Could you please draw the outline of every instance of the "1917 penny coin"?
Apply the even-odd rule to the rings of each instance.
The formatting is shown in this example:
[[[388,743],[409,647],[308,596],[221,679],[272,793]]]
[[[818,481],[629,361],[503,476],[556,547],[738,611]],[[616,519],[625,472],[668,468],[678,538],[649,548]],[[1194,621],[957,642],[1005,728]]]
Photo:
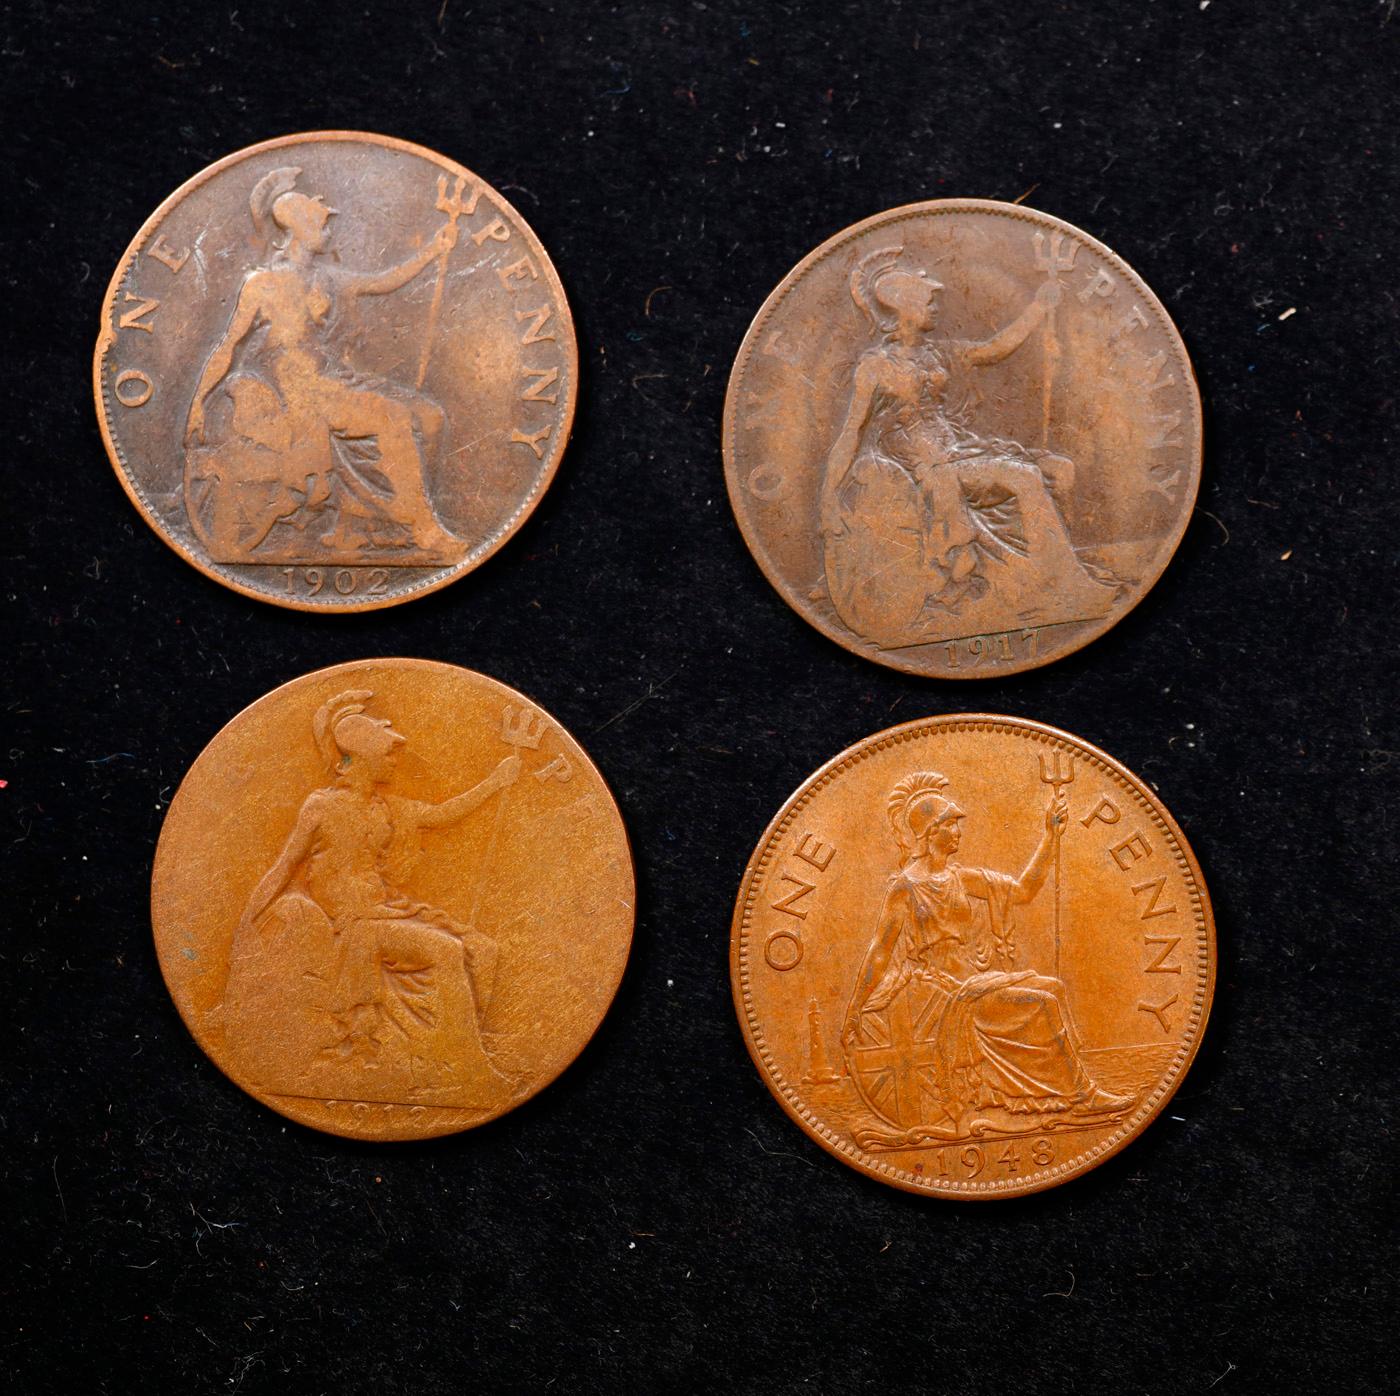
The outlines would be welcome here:
[[[871,736],[835,757],[801,786],[766,830],[745,872],[732,927],[731,976],[740,1025],[763,1079],[792,1118],[820,1145],[862,1172],[906,1190],[962,1199],[1014,1196],[1058,1185],[1100,1164],[1145,1129],[1174,1093],[1197,1051],[1211,1003],[1215,969],[1214,922],[1200,869],[1180,830],[1148,786],[1094,746],[1043,724],[999,716],[961,715],[917,720]]]
[[[1070,224],[1021,206],[977,199],[919,203],[879,214],[836,234],[794,268],[763,305],[742,344],[730,381],[723,424],[728,492],[747,543],[771,583],[797,612],[836,642],[877,662],[920,675],[960,678],[1016,673],[1074,651],[1107,630],[1141,599],[1165,568],[1185,530],[1197,492],[1201,460],[1201,410],[1193,373],[1181,340],[1160,302],[1119,256]]]
[[[469,170],[427,149],[382,136],[335,131],[276,138],[226,157],[194,176],[156,210],[127,249],[107,290],[94,366],[94,388],[103,437],[122,485],[155,532],[200,570],[246,595],[305,610],[361,610],[400,602],[461,577],[498,549],[531,512],[555,473],[570,430],[576,394],[577,352],[571,315],[558,276],[533,231],[503,197]]]
[[[421,660],[387,659],[346,664],[300,677],[255,702],[225,726],[194,763],[171,804],[156,851],[151,915],[162,973],[185,1022],[204,1051],[240,1087],[300,1124],[356,1138],[402,1141],[457,1132],[502,1115],[549,1083],[577,1057],[600,1023],[621,981],[633,928],[634,879],[628,842],[617,806],[587,754],[551,716],[507,686],[463,668]]]

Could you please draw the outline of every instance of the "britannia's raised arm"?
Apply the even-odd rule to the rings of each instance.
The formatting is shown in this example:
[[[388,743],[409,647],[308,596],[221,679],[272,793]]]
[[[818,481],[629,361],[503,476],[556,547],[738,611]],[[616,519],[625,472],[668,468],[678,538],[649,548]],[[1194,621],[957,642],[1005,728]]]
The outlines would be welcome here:
[[[451,251],[456,244],[458,236],[456,220],[449,220],[441,226],[432,241],[404,261],[379,273],[341,273],[339,284],[342,294],[353,296],[386,294],[402,287],[412,280],[433,261]]]
[[[1061,289],[1057,281],[1047,280],[1039,288],[1034,299],[1018,317],[989,339],[972,344],[966,351],[967,361],[975,365],[995,364],[1009,357],[1043,323],[1051,308],[1058,304],[1061,297]]]

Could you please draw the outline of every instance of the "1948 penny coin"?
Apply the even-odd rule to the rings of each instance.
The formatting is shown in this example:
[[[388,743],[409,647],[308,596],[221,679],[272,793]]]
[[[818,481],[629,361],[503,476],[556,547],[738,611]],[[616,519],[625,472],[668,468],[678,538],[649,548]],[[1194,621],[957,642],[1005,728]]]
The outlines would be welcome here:
[[[1021,206],[977,199],[919,203],[878,214],[833,236],[791,271],[759,311],[738,353],[724,411],[724,448],[729,496],[748,545],[771,583],[798,613],[845,648],[892,667],[927,676],[966,678],[1019,672],[1074,651],[1107,630],[1141,599],[1165,568],[1185,530],[1197,493],[1201,460],[1201,410],[1193,373],[1181,340],[1160,302],[1119,256],[1070,224]]]
[[[621,980],[633,930],[634,879],[628,842],[618,810],[597,770],[569,733],[527,698],[488,677],[446,664],[404,658],[348,663],[298,678],[257,701],[227,724],[197,759],[172,802],[159,840],[152,883],[152,918],[160,966],[180,1013],[203,1050],[242,1089],[299,1123],[350,1137],[387,1140],[423,1138],[459,1131],[499,1116],[547,1085],[575,1059],[600,1023]]]
[[[1095,747],[1049,726],[1005,716],[961,715],[917,720],[871,736],[834,758],[802,785],[766,830],[745,872],[732,927],[730,975],[747,1047],[771,1091],[807,1134],[850,1166],[908,1191],[965,1199],[1017,1196],[1066,1182],[1111,1156],[1147,1127],[1173,1094],[1197,1051],[1211,1003],[1215,970],[1214,923],[1200,869],[1180,830],[1149,787]]]
[[[401,602],[462,576],[498,549],[531,512],[555,473],[570,430],[576,394],[577,352],[571,315],[558,276],[534,233],[507,200],[469,170],[427,149],[382,136],[334,131],[281,137],[229,155],[193,177],[159,206],[127,249],[107,290],[94,366],[94,389],[103,436],[121,484],[156,533],[196,567],[234,589],[277,604],[308,610],[359,610]]]

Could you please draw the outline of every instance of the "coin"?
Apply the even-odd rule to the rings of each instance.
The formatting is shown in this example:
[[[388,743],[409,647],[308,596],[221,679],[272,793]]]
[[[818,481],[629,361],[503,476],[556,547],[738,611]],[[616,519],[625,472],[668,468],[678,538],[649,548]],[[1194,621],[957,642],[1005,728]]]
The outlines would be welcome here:
[[[549,1084],[577,1057],[604,1017],[625,968],[633,927],[634,874],[622,818],[601,776],[577,742],[540,707],[494,679],[452,665],[411,659],[382,659],[340,665],[295,679],[258,700],[228,723],[197,758],[171,803],[157,847],[152,883],[152,922],[161,970],[179,1011],[198,1044],[238,1086],[294,1121],[336,1134],[375,1140],[417,1139],[459,1131],[498,1117]]]
[[[947,200],[892,209],[837,233],[798,264],[767,299],[743,341],[730,380],[723,423],[728,493],[746,541],[769,581],[796,611],[834,641],[877,662],[920,675],[965,678],[1016,673],[1070,653],[1106,631],[1140,600],[1164,570],[1185,530],[1197,492],[1201,459],[1201,410],[1193,372],[1180,337],[1157,298],[1121,259],[1082,230],[1026,207],[979,200]]]
[[[731,979],[743,1036],[763,1079],[785,1109],[815,1142],[865,1174],[913,1192],[968,1199],[1016,1196],[1060,1184],[1102,1163],[1145,1129],[1174,1093],[1197,1051],[1211,1003],[1215,969],[1214,923],[1201,871],[1181,831],[1148,786],[1096,747],[1044,724],[1000,716],[958,715],[917,720],[870,736],[840,754],[804,782],[767,828],[744,874],[731,935]]]
[[[120,482],[149,525],[205,574],[246,595],[301,610],[363,610],[402,602],[463,576],[501,547],[535,507],[556,471],[571,427],[577,384],[577,351],[570,312],[558,276],[533,231],[501,195],[461,165],[422,147],[378,135],[333,131],[282,137],[231,154],[194,176],[156,209],[123,255],[106,295],[94,365],[94,390],[103,437]]]

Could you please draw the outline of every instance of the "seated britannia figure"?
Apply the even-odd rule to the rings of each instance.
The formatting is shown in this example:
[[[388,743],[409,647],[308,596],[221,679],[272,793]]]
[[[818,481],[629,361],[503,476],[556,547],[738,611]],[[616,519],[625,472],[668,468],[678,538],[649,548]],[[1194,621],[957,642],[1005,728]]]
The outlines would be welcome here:
[[[283,1084],[305,1093],[368,1099],[431,1099],[441,1104],[501,1084],[482,1043],[481,1017],[493,994],[498,948],[489,936],[403,890],[395,871],[405,850],[420,834],[459,822],[519,777],[520,757],[509,755],[482,781],[436,804],[392,794],[395,761],[406,739],[386,719],[369,713],[370,692],[355,689],[332,697],[315,714],[312,733],[328,769],[329,782],[307,795],[278,856],[252,890],[235,933],[225,1000],[226,1032],[241,1036],[240,1054],[256,1072],[260,1061]]]
[[[384,561],[419,564],[457,560],[466,547],[439,522],[428,494],[424,468],[435,459],[444,429],[443,410],[418,388],[364,374],[349,362],[338,329],[358,298],[386,295],[406,285],[456,244],[456,221],[445,222],[434,238],[402,263],[380,271],[356,272],[330,258],[332,207],[296,188],[299,167],[274,169],[256,183],[249,198],[254,230],[267,255],[244,278],[233,313],[199,377],[188,412],[186,502],[192,524],[220,561]]]
[[[1060,300],[1060,286],[1048,280],[1018,317],[985,340],[961,340],[937,335],[938,297],[944,286],[904,260],[901,248],[870,253],[857,264],[851,276],[851,295],[870,323],[875,339],[856,362],[845,419],[825,461],[820,508],[827,590],[837,613],[855,632],[886,648],[1102,615],[1116,597],[1118,582],[1086,564],[1072,544],[1058,499],[1073,488],[1074,463],[1064,455],[979,433],[950,399],[956,384],[966,385],[970,372],[1014,355]]]
[[[966,1137],[984,1110],[1021,1115],[1064,1115],[1090,1121],[1114,1116],[1134,1103],[1098,1086],[1084,1063],[1064,984],[1057,978],[1015,966],[1015,909],[1032,901],[1043,885],[1067,819],[1066,796],[1055,794],[1046,810],[1044,837],[1019,876],[958,862],[964,811],[946,795],[948,779],[928,770],[905,777],[889,793],[887,815],[901,861],[891,880],[845,1016],[843,1043],[868,1104],[902,1128],[950,1138]],[[891,1012],[902,995],[917,997],[917,1018],[930,1067],[923,1073],[902,1072],[903,1090],[874,1091],[859,1064],[871,1019]]]

